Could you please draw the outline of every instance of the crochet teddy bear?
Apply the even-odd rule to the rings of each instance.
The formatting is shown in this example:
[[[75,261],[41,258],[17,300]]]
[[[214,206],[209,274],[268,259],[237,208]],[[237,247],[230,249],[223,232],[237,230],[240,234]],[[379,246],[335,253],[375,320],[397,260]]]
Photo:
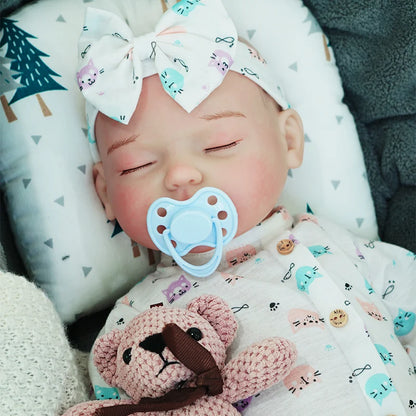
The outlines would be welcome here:
[[[252,396],[280,381],[289,373],[296,359],[296,347],[288,340],[275,337],[253,344],[226,363],[226,353],[236,334],[237,322],[230,308],[220,297],[204,295],[194,299],[185,309],[156,306],[138,315],[127,324],[124,330],[116,329],[98,338],[94,346],[94,362],[103,379],[110,385],[120,388],[130,396],[130,400],[99,400],[78,404],[67,411],[64,416],[108,416],[112,415],[181,416],[185,415],[194,416],[231,416],[240,414],[232,404]]]

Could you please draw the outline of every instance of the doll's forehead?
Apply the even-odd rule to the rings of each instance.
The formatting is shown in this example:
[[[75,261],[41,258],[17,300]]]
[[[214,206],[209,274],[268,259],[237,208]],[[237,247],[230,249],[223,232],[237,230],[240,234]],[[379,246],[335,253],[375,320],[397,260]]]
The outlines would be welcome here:
[[[209,123],[223,119],[227,122],[237,118],[245,119],[247,115],[257,113],[265,109],[275,108],[278,104],[265,90],[245,76],[234,72],[229,72],[220,86],[215,90],[197,107],[190,113],[175,112],[180,106],[166,95],[157,77],[153,75],[143,80],[143,93],[138,105],[128,125],[119,122],[99,112],[95,118],[94,129],[94,135],[101,159],[115,150],[134,141],[142,141],[148,137],[153,139],[153,132],[155,128],[155,120],[163,120],[163,125],[186,124],[197,122]]]

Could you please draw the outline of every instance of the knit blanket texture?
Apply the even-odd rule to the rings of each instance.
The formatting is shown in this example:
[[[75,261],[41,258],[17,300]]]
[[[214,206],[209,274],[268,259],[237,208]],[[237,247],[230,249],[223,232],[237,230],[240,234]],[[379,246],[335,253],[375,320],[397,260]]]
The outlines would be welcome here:
[[[31,415],[42,416],[59,416],[68,408],[77,403],[88,400],[89,383],[87,369],[87,354],[72,349],[66,337],[63,325],[51,302],[42,291],[23,277],[0,271],[0,344],[1,348],[0,361],[0,384],[2,391],[0,398],[0,415],[15,416]]]
[[[407,0],[304,0],[305,4],[315,16],[329,39],[334,52],[342,80],[345,93],[345,100],[355,119],[366,164],[368,177],[375,206],[381,240],[399,245],[416,253],[416,50],[416,2]]]

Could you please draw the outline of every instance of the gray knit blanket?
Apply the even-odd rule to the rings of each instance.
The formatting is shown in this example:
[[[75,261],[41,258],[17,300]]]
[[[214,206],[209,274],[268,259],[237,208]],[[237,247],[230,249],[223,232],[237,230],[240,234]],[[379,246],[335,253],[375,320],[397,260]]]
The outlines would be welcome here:
[[[416,2],[407,0],[304,0],[305,5],[309,7],[327,35],[333,48],[345,91],[345,101],[354,115],[365,159],[381,237],[384,241],[394,243],[416,252]]]

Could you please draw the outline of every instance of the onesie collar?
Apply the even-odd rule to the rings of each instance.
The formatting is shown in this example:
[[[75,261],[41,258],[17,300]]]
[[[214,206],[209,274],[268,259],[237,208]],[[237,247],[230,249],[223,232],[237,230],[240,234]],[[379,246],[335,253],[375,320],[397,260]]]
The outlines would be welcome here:
[[[220,264],[217,270],[220,272],[241,262],[261,251],[271,240],[285,231],[293,227],[293,218],[284,207],[278,206],[267,218],[245,233],[235,238],[228,244],[224,247]],[[202,253],[190,253],[183,257],[188,262],[197,265],[205,264],[212,256],[212,250]],[[161,253],[161,260],[158,268],[166,268],[175,264],[171,256]],[[244,260],[242,257],[246,257]]]

